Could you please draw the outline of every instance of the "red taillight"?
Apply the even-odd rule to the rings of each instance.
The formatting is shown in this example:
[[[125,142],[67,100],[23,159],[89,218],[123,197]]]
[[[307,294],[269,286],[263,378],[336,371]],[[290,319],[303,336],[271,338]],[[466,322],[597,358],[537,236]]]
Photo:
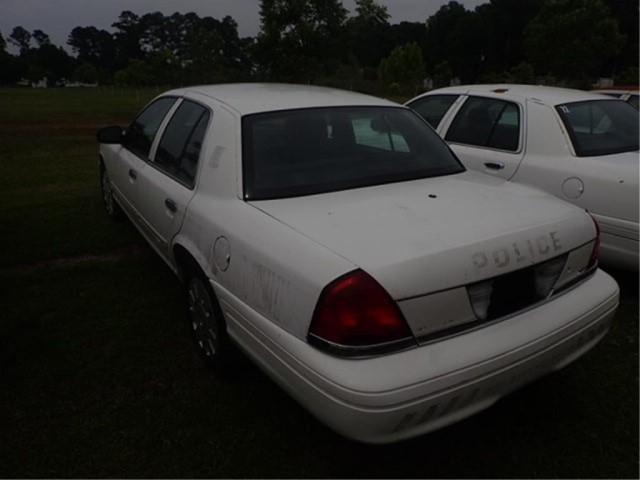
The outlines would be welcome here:
[[[335,280],[324,288],[317,303],[309,331],[310,337],[341,347],[366,347],[413,338],[408,326],[397,305],[381,285],[363,270],[355,270]]]
[[[597,222],[593,216],[589,214],[594,224],[596,232],[596,236],[593,249],[591,255],[588,267],[589,269],[597,265],[599,253],[600,241],[600,228]]]

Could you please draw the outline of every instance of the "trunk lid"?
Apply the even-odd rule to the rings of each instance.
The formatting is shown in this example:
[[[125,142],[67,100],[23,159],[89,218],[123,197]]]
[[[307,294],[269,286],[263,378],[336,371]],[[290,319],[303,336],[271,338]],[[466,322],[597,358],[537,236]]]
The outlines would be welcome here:
[[[379,281],[395,300],[406,299],[475,282],[532,265],[565,253],[593,239],[596,234],[590,218],[580,209],[541,191],[478,173],[469,171],[454,175],[295,198],[251,202],[254,206],[363,269]]]

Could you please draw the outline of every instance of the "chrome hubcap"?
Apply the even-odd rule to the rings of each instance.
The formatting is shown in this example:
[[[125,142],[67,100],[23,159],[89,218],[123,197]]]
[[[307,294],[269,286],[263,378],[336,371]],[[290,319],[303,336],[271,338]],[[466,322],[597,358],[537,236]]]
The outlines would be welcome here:
[[[105,170],[102,175],[102,186],[103,198],[106,210],[111,215],[114,211],[113,196],[111,184],[107,174]]]
[[[190,281],[188,289],[188,302],[189,314],[192,328],[197,343],[199,347],[207,357],[211,357],[215,355],[218,348],[218,327],[214,316],[214,312],[210,296],[203,282],[199,278],[195,278]]]

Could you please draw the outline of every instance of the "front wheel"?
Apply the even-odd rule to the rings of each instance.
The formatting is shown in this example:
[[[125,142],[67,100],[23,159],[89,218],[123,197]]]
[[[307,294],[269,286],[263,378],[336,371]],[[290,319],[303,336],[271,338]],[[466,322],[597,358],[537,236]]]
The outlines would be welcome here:
[[[104,165],[101,164],[100,169],[100,174],[101,188],[104,206],[108,216],[119,221],[123,215],[121,210],[114,197],[112,184]]]

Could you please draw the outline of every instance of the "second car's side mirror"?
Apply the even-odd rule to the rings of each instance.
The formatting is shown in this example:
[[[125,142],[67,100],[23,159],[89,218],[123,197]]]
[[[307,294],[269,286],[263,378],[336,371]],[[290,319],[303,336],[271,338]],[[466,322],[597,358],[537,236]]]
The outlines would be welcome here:
[[[117,126],[109,126],[98,130],[97,135],[97,139],[99,143],[106,144],[122,144],[124,137],[124,131],[121,127]]]

